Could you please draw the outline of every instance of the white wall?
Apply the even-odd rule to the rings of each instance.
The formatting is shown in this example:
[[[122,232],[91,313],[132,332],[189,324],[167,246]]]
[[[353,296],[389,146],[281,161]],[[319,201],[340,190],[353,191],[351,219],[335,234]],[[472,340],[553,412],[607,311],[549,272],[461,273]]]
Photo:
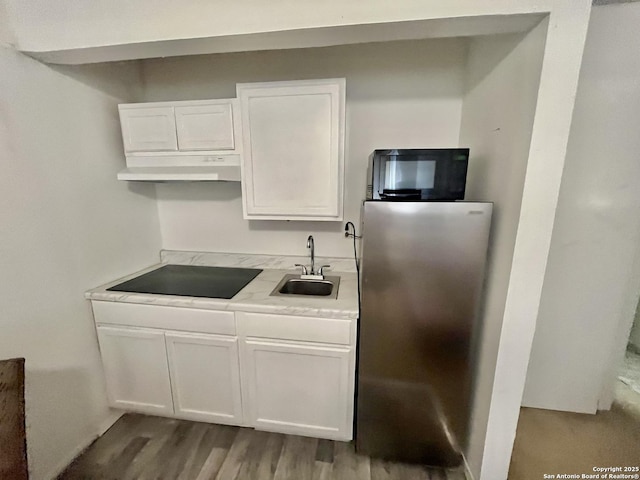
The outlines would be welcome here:
[[[140,82],[135,66],[112,66],[56,71],[0,45],[0,162],[2,166],[0,216],[0,358],[26,357],[26,402],[27,440],[31,479],[51,479],[114,418],[107,407],[101,366],[89,302],[82,296],[85,290],[158,261],[160,234],[153,188],[132,186],[116,180],[116,172],[124,165],[116,104],[131,97],[130,86]],[[109,94],[94,86],[109,86]]]
[[[465,42],[460,39],[414,41],[325,48],[187,57],[143,62],[146,94],[144,100],[152,101],[235,97],[235,83],[310,78],[346,77],[347,139],[345,157],[345,219],[359,224],[361,203],[364,198],[366,170],[369,156],[376,148],[454,147],[458,145],[465,50]],[[246,221],[242,219],[241,191],[238,183],[162,184],[157,185],[158,201],[164,249],[306,255],[306,237],[312,233],[316,240],[317,254],[325,256],[352,256],[352,242],[344,238],[343,222],[325,222]]]
[[[12,45],[15,41],[15,37],[12,28],[12,22],[10,18],[5,4],[2,0],[0,0],[0,44],[8,45]]]
[[[520,212],[520,208],[538,91],[547,26],[546,21],[529,34],[476,38],[471,42],[466,75],[466,91],[463,105],[460,144],[471,147],[471,155],[469,165],[467,199],[494,202],[486,291],[475,389],[471,436],[468,448],[468,458],[473,472],[478,473],[482,460],[497,355]]]
[[[633,260],[640,249],[640,110],[640,28],[640,2],[594,7],[589,28],[569,144],[537,327],[528,372],[523,406],[595,413],[603,386],[608,389],[623,347],[616,339],[621,329],[628,333],[640,290]]]

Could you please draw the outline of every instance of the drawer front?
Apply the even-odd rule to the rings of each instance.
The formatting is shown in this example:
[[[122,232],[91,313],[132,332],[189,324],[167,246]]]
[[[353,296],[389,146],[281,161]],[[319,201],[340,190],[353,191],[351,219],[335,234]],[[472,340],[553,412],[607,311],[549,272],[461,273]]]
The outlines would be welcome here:
[[[352,328],[351,321],[344,320],[297,316],[236,312],[240,334],[249,337],[258,337],[324,343],[349,345],[351,341],[351,334]]]
[[[92,301],[95,323],[104,324],[123,325],[195,332],[231,335],[236,335],[235,317],[233,312],[182,308],[152,305],[121,303],[98,301]]]

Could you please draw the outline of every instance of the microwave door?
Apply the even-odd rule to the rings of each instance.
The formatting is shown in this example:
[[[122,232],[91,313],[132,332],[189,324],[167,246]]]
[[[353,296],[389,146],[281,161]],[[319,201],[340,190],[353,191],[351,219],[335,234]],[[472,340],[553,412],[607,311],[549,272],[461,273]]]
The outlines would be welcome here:
[[[436,161],[429,159],[422,159],[411,156],[397,155],[399,156],[390,156],[385,163],[384,168],[380,170],[384,176],[381,182],[383,189],[379,192],[380,198],[389,199],[401,199],[412,200],[421,198],[423,190],[428,190],[433,189],[434,185],[436,165]]]
[[[406,200],[429,201],[451,201],[464,199],[465,187],[469,150],[456,148],[454,149],[399,149],[375,150],[373,155],[370,182],[370,194],[372,200]]]

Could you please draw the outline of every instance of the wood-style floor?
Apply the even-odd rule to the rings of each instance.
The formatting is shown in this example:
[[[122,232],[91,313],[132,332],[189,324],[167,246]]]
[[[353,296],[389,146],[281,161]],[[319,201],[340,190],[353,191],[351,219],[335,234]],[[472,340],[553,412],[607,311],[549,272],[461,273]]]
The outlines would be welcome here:
[[[62,480],[93,479],[102,480],[114,479],[121,480],[133,479],[265,480],[464,480],[463,470],[447,471],[420,466],[387,462],[356,454],[352,444],[304,437],[263,432],[250,429],[131,414],[126,414],[67,468],[58,478]]]

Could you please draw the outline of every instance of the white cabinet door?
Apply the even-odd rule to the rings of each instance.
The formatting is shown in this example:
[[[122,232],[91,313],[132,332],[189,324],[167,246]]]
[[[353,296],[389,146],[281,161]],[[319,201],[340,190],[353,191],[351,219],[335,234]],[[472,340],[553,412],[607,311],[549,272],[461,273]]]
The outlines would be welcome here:
[[[176,125],[173,107],[140,107],[128,108],[120,107],[119,111],[125,152],[177,151]]]
[[[237,338],[221,336],[165,332],[171,378],[173,398],[176,416],[193,420],[238,425],[242,423],[242,405],[241,401]]]
[[[249,339],[243,343],[243,373],[246,377],[244,385],[247,390],[249,424],[259,429],[348,441],[351,437],[350,393],[349,380],[351,349],[292,344]]]
[[[179,149],[183,151],[194,150],[234,150],[233,114],[231,101],[225,101],[224,103],[190,106],[175,107],[175,112]]]
[[[164,332],[141,329],[98,326],[97,330],[107,385],[107,391],[110,405],[119,408],[153,414],[173,415],[173,408],[164,337]]]
[[[237,93],[241,106],[243,140],[244,144],[243,171],[243,202],[245,219],[330,220],[342,220],[345,93],[345,79],[329,79],[288,82],[237,84]]]

